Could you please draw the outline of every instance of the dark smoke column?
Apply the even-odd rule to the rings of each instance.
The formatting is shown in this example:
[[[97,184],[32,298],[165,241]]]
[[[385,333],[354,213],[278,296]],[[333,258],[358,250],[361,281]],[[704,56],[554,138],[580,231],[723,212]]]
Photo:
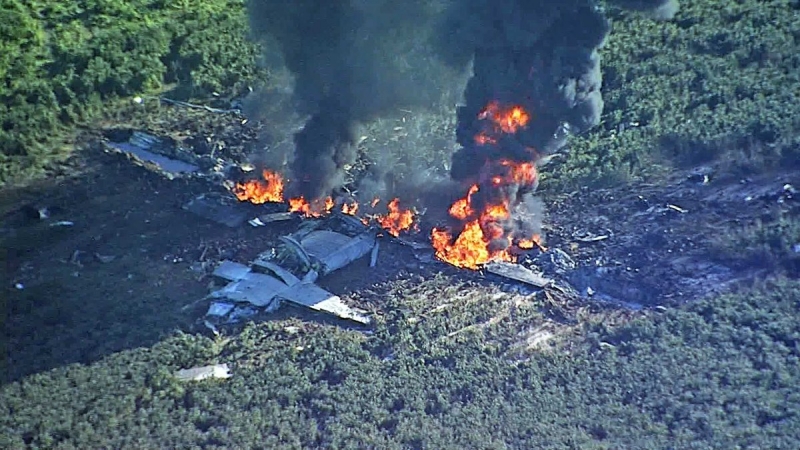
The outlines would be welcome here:
[[[492,260],[514,261],[515,250],[532,248],[534,242],[541,242],[538,226],[540,218],[532,196],[538,180],[535,164],[542,155],[553,152],[563,145],[568,134],[584,131],[598,124],[602,111],[600,49],[611,28],[604,12],[594,0],[453,0],[441,35],[440,50],[453,64],[473,63],[473,72],[465,90],[465,104],[457,110],[457,140],[461,147],[453,156],[450,176],[467,190],[467,195],[453,203],[449,210],[450,224],[432,229],[431,238],[437,258],[460,267],[476,268]],[[667,17],[673,13],[677,4],[672,0],[617,0],[618,5]]]
[[[352,32],[359,20],[357,12],[352,9],[347,1],[336,0],[326,1],[304,0],[291,1],[279,0],[252,0],[247,2],[252,31],[258,39],[270,38],[267,45],[278,46],[287,67],[295,76],[294,99],[299,112],[310,115],[305,127],[295,135],[295,153],[291,165],[292,196],[301,195],[310,200],[326,197],[336,185],[343,167],[354,159],[351,126],[357,111],[351,106],[348,92],[353,89],[348,64],[353,56],[349,50],[355,37]]]
[[[599,122],[603,107],[599,50],[610,30],[610,25],[603,12],[594,0],[514,0],[498,1],[475,0],[453,3],[450,8],[443,46],[453,62],[459,63],[471,55],[473,59],[473,75],[465,90],[465,105],[458,110],[457,142],[463,147],[453,157],[451,176],[455,180],[467,183],[479,183],[485,175],[487,162],[506,160],[518,162],[535,162],[541,155],[553,152],[563,145],[567,132],[576,133],[589,129]],[[527,126],[495,143],[477,143],[475,138],[485,127],[482,112],[492,101],[503,107],[520,106],[531,116]],[[663,18],[673,15],[678,4],[672,0],[616,0],[619,6],[652,13]],[[470,48],[472,55],[457,51]]]
[[[431,97],[438,94],[437,86],[425,72],[425,65],[409,70],[401,57],[413,47],[411,40],[427,27],[433,13],[428,11],[428,0],[247,0],[251,28],[255,38],[265,43],[267,48],[278,48],[286,66],[294,76],[294,99],[299,113],[310,116],[304,128],[296,134],[289,186],[291,196],[301,195],[310,201],[327,197],[344,183],[345,169],[354,162],[357,155],[353,143],[353,126],[396,108],[429,102]]]

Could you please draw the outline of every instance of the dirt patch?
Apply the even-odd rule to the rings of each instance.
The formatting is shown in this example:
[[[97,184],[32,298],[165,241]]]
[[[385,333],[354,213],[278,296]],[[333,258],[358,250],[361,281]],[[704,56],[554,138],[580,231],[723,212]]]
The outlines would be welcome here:
[[[764,174],[745,179],[729,177],[697,177],[699,168],[680,172],[656,185],[639,183],[608,189],[586,189],[548,199],[548,245],[564,251],[577,263],[578,268],[565,275],[583,297],[638,307],[660,305],[674,305],[724,291],[739,281],[749,280],[761,275],[765,267],[741,266],[719,255],[715,248],[731,228],[756,221],[777,212],[796,218],[800,212],[800,205],[792,193],[793,186],[800,186],[800,175],[791,171]]]
[[[87,362],[126,348],[151,345],[166,334],[185,328],[194,320],[181,309],[207,294],[207,279],[196,264],[226,258],[245,259],[291,225],[279,225],[270,229],[228,228],[201,220],[182,210],[181,205],[197,194],[208,190],[208,185],[182,180],[170,181],[121,159],[87,150],[87,165],[78,177],[66,179],[47,188],[37,187],[32,194],[15,196],[4,205],[8,211],[2,223],[5,272],[3,287],[7,313],[4,341],[9,355],[7,375],[13,379],[28,373],[75,362]],[[46,218],[39,218],[29,212],[46,208],[50,212]]]

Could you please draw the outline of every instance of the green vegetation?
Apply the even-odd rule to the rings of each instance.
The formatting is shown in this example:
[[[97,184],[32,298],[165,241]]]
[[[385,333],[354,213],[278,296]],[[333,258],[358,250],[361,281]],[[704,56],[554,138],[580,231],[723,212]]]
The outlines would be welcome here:
[[[334,327],[287,321],[250,326],[228,342],[180,334],[152,348],[121,352],[89,366],[76,365],[52,370],[3,387],[0,399],[0,435],[4,436],[3,448],[162,448],[344,448],[750,448],[795,449],[800,441],[800,399],[795,384],[800,375],[799,283],[793,280],[767,284],[749,293],[731,295],[643,318],[616,328],[595,325],[569,355],[556,351],[531,353],[526,361],[509,360],[488,334],[471,331],[452,336],[452,323],[470,316],[462,311],[492,308],[487,295],[479,305],[469,286],[451,286],[466,294],[465,299],[439,298],[455,304],[437,317],[429,308],[445,280],[422,282],[386,293],[388,315],[372,337]],[[170,374],[176,368],[219,361],[236,361],[233,379],[181,385]],[[494,323],[495,332],[514,337],[520,330],[517,319],[508,318]],[[288,331],[288,325],[299,326],[300,332]]]
[[[551,337],[554,345],[531,348],[529,334],[544,322],[542,310],[555,307],[542,298],[522,300],[443,277],[416,279],[379,288],[371,296],[383,315],[372,334],[293,318],[249,325],[239,334],[214,339],[184,334],[173,335],[151,347],[125,350],[92,362],[47,370],[0,386],[0,448],[637,448],[744,448],[796,449],[800,447],[800,282],[783,279],[664,312],[648,312],[623,325],[589,313],[570,322],[579,335]],[[695,163],[717,157],[732,158],[744,170],[759,170],[800,160],[797,94],[800,19],[796,0],[686,1],[676,21],[658,23],[613,11],[615,30],[604,52],[606,114],[601,128],[573,140],[566,161],[546,167],[550,186],[565,187],[658,173],[651,163]],[[96,119],[105,106],[133,96],[175,88],[183,99],[216,91],[229,96],[257,74],[255,47],[244,40],[247,27],[241,0],[82,2],[4,0],[0,15],[0,184],[26,177],[64,156],[73,128]],[[725,262],[797,271],[800,230],[796,216],[776,215],[720,235],[714,246]],[[361,146],[378,154],[385,147],[407,150],[426,133],[444,134],[452,129],[452,120],[401,115],[384,128]],[[230,380],[182,384],[172,377],[174,369],[230,361],[234,375]],[[120,309],[144,312],[152,303],[104,305],[118,297],[95,299],[99,320]],[[40,307],[37,296],[50,294],[55,283],[29,287],[18,309]],[[436,169],[451,143],[444,141],[423,159]],[[34,312],[61,321],[65,302]],[[159,309],[163,299],[148,298]]]
[[[681,2],[681,10],[673,21],[659,22],[616,10],[609,10],[613,20],[613,31],[603,51],[605,114],[600,128],[573,140],[567,162],[558,167],[550,181],[569,186],[654,174],[653,162],[698,163],[732,151],[738,152],[727,157],[739,159],[743,148],[752,153],[747,169],[767,169],[781,163],[797,163],[800,159],[800,105],[796,100],[800,78],[800,13],[796,2],[788,0],[748,1],[705,0]]]
[[[128,2],[89,0],[69,2],[4,0],[0,15],[0,146],[0,185],[32,175],[67,154],[70,132],[77,125],[89,123],[118,99],[159,91],[178,85],[178,95],[184,98],[216,91],[223,95],[235,93],[259,74],[255,62],[258,49],[246,39],[247,23],[241,0],[190,1],[168,2],[157,0],[140,0]]]
[[[800,252],[797,248],[800,243],[800,219],[794,215],[787,213],[773,213],[768,217],[730,229],[715,238],[713,242],[716,256],[726,262],[743,267],[754,267],[770,270],[782,269],[796,275],[800,272]]]

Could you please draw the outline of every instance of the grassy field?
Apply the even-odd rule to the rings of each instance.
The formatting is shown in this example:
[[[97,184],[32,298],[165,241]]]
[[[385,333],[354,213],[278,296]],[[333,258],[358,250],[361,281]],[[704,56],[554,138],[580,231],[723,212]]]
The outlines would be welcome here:
[[[259,49],[247,42],[243,2],[237,0],[104,2],[83,1],[65,6],[47,1],[7,0],[0,14],[0,149],[3,213],[46,191],[84,205],[84,218],[109,224],[57,236],[37,231],[3,239],[3,330],[4,372],[16,374],[0,386],[0,448],[642,448],[748,448],[797,449],[800,445],[800,284],[797,280],[800,218],[770,210],[756,223],[724,222],[711,239],[716,258],[766,275],[727,294],[697,300],[673,309],[660,308],[634,313],[604,309],[568,315],[542,345],[536,338],[549,318],[547,297],[514,294],[447,275],[408,276],[378,284],[357,295],[380,306],[376,327],[367,332],[291,314],[248,325],[239,333],[213,338],[185,331],[183,305],[204,289],[186,269],[164,261],[164,251],[174,252],[182,235],[212,239],[176,219],[164,205],[181,202],[189,186],[159,184],[146,177],[117,180],[119,185],[100,194],[83,185],[101,176],[90,174],[65,182],[41,179],[71,155],[73,135],[102,119],[106,124],[137,95],[171,90],[174,97],[204,101],[212,90],[230,98],[258,79],[270,83],[270,74],[255,65]],[[660,183],[664,176],[700,164],[713,164],[719,177],[745,178],[795,166],[800,159],[800,111],[797,102],[800,8],[791,0],[699,0],[685,3],[673,22],[656,22],[610,9],[615,29],[603,53],[606,109],[600,128],[570,141],[569,152],[544,167],[544,199],[594,186],[613,187],[632,182]],[[363,144],[367,154],[392,148],[409,171],[446,165],[453,118],[443,109],[363,125],[374,139]],[[231,363],[232,379],[180,384],[172,375],[176,369],[219,362]],[[76,247],[121,255],[116,262],[78,268],[62,263]],[[12,280],[49,260],[57,270],[37,275],[38,281],[19,291]],[[411,148],[423,152],[422,162],[401,160]],[[10,189],[23,180],[40,190]],[[11,337],[24,338],[19,350],[9,348]],[[227,230],[231,240],[250,236]],[[159,122],[158,110],[145,120]]]

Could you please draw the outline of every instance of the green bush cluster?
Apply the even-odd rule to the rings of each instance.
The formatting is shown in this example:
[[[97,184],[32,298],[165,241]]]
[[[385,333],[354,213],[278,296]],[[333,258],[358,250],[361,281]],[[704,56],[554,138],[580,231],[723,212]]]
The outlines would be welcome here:
[[[431,308],[430,302],[441,295],[437,281],[415,291],[412,301],[427,308],[403,310],[409,299],[401,292],[388,293],[388,315],[371,336],[338,327],[291,320],[277,320],[247,327],[227,343],[181,333],[155,346],[116,353],[90,366],[80,365],[58,368],[0,387],[0,447],[5,448],[455,448],[639,448],[749,448],[796,449],[800,443],[800,397],[796,388],[800,372],[799,282],[783,280],[764,284],[749,292],[728,295],[662,313],[654,313],[621,326],[593,325],[587,339],[569,352],[536,352],[524,361],[509,361],[492,353],[479,333],[465,333],[455,340],[438,323],[408,319]],[[177,368],[231,360],[233,378],[180,385],[170,374]],[[519,335],[519,323],[510,318],[498,323],[507,335]],[[452,320],[474,321],[455,307],[445,314]],[[480,308],[493,302],[485,297]]]
[[[60,2],[45,0],[4,0],[0,15],[0,157],[0,185],[12,179],[17,172],[39,169],[61,154],[58,138],[75,125],[88,121],[115,99],[159,91],[176,84],[185,96],[202,95],[217,91],[223,94],[234,90],[257,75],[257,47],[247,39],[248,27],[242,0],[177,1],[141,0],[126,2],[95,0]]]
[[[722,0],[683,1],[679,13],[672,21],[660,22],[612,9],[608,11],[613,20],[612,33],[602,53],[603,60],[605,112],[602,124],[590,133],[573,140],[567,162],[554,171],[551,180],[571,185],[618,179],[646,173],[652,161],[696,163],[742,147],[757,147],[765,166],[800,160],[800,104],[796,99],[800,82],[800,18],[796,2],[785,0],[748,0],[733,2]]]
[[[800,271],[800,253],[797,248],[800,244],[800,219],[793,214],[787,213],[774,213],[769,217],[757,220],[753,223],[733,228],[721,234],[712,241],[712,249],[716,257],[725,262],[745,267],[755,267],[772,270],[783,269],[794,275]]]

